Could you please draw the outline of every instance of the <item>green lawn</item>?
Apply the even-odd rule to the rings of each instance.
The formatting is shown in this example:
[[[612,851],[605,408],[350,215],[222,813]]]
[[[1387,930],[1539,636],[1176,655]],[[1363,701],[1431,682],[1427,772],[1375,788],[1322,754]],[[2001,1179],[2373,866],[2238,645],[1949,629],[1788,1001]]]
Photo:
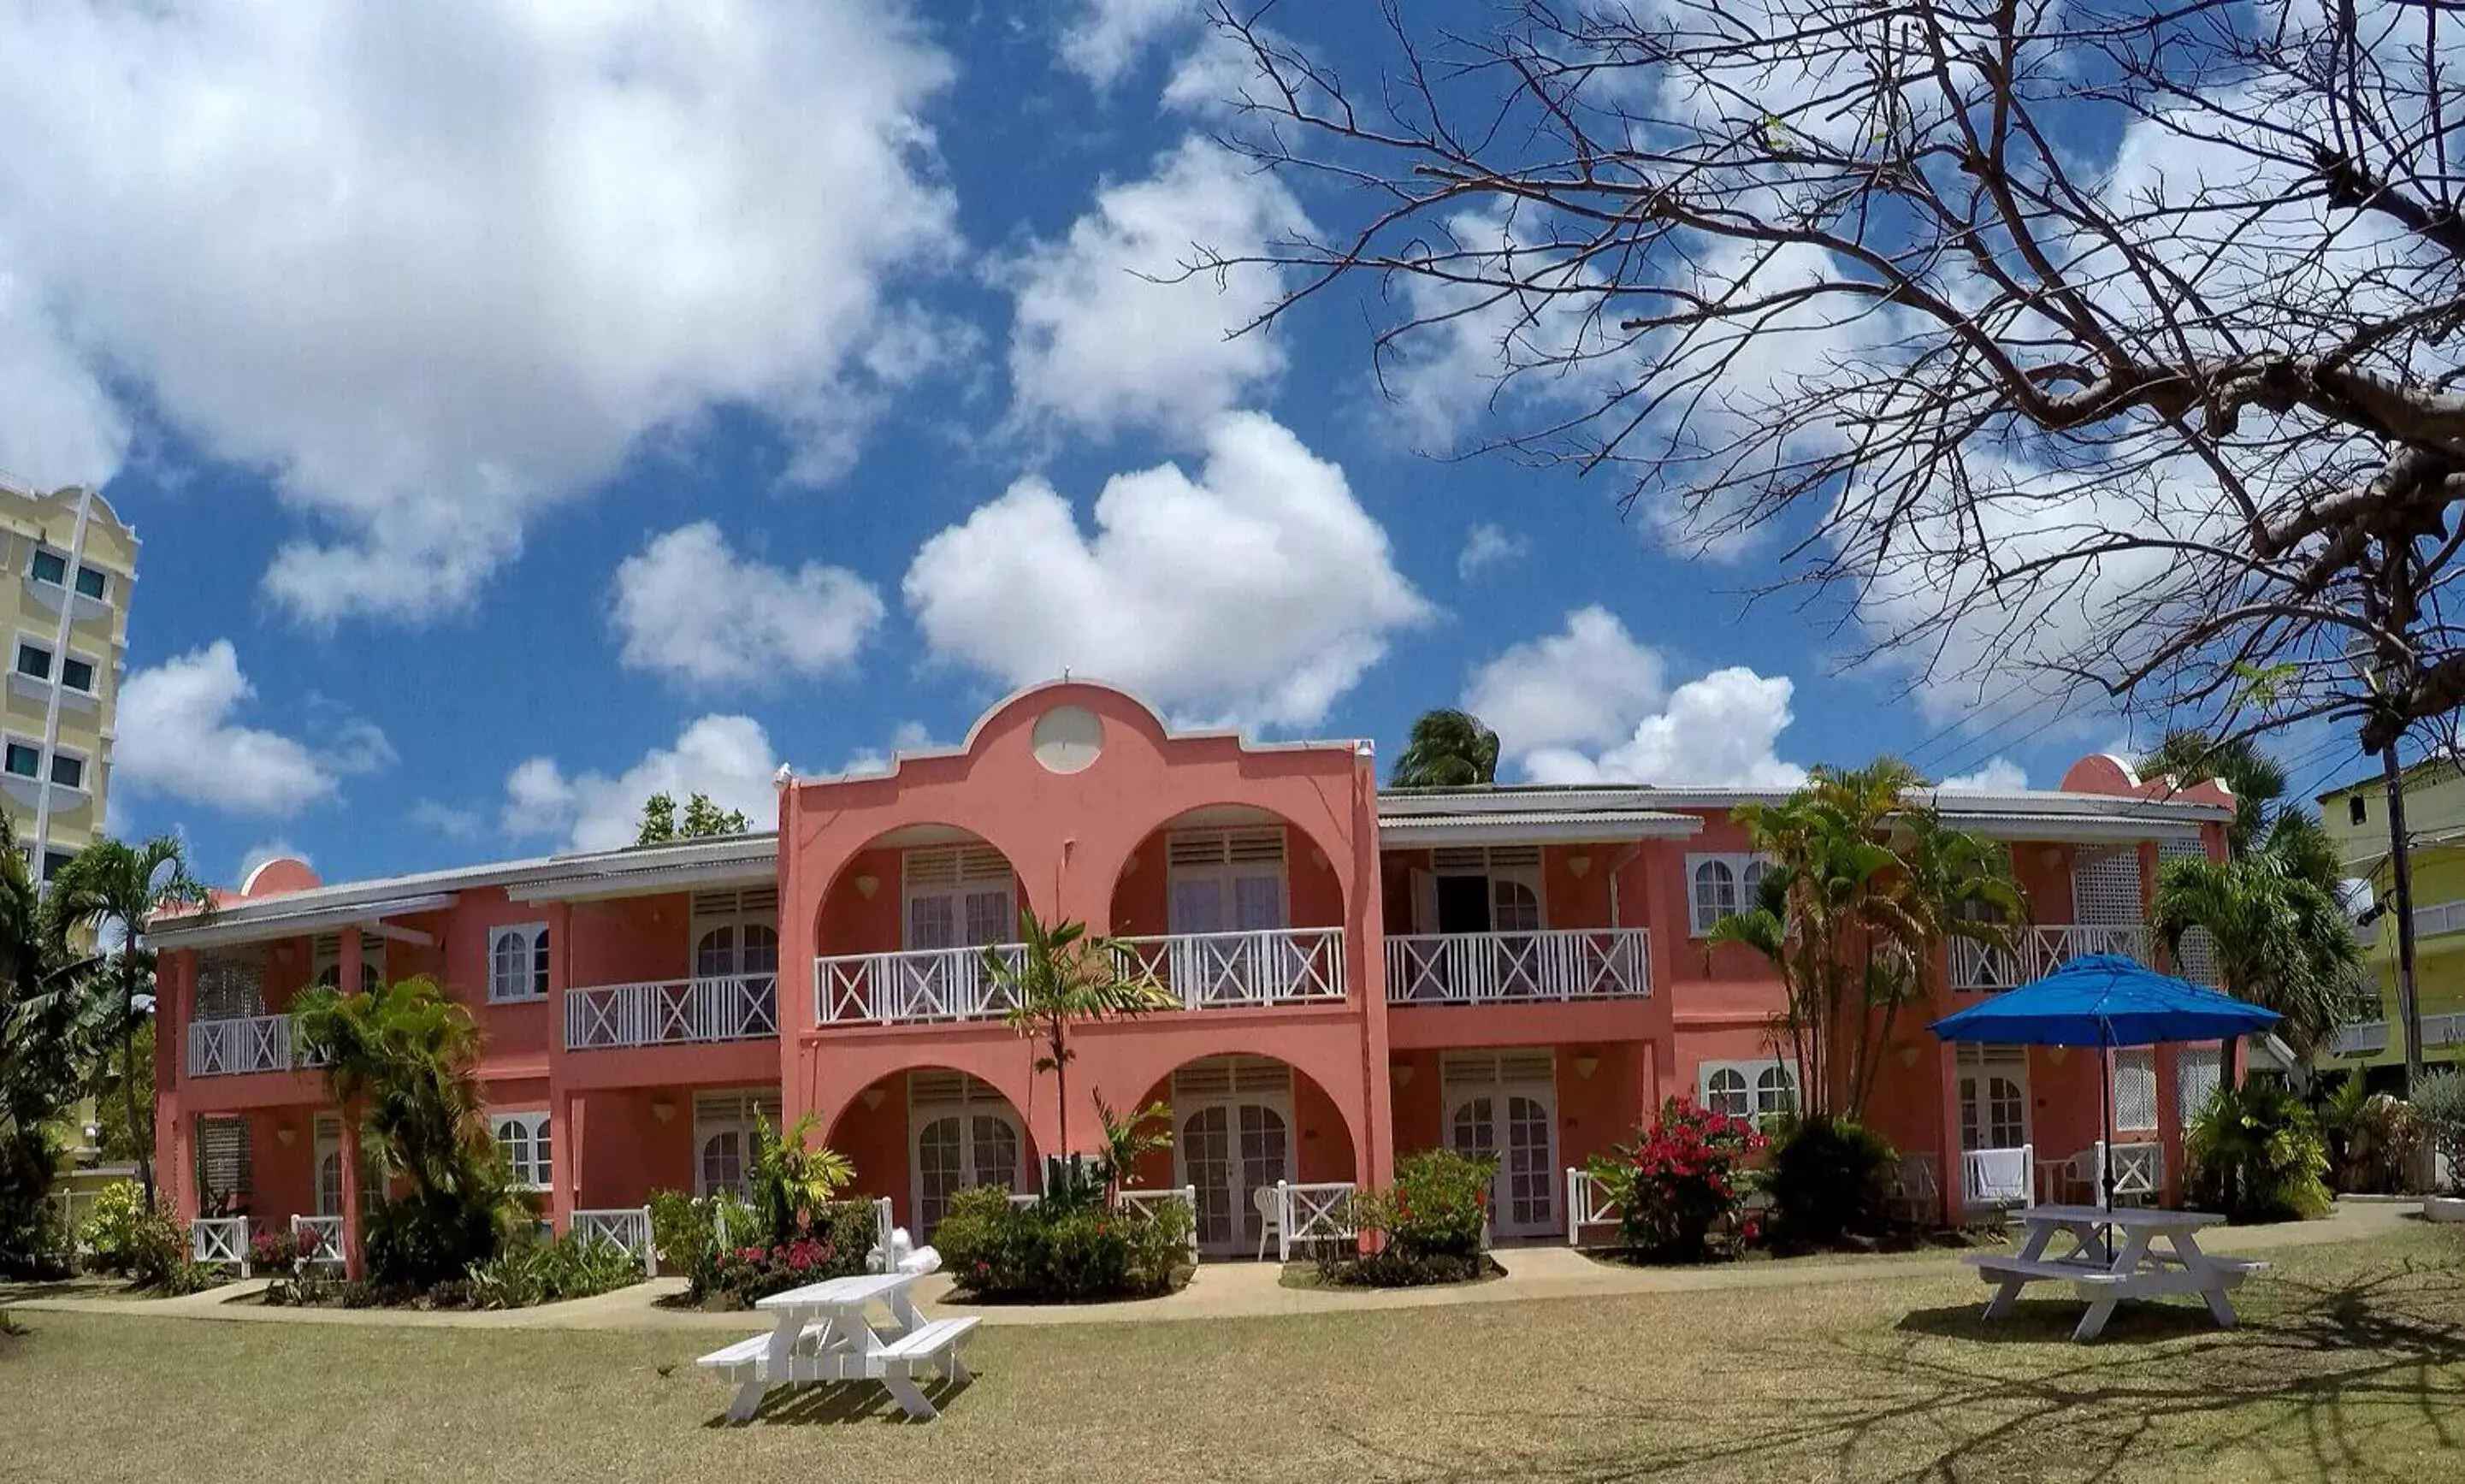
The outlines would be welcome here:
[[[1134,1481],[1189,1479],[1508,1481],[1721,1480],[2416,1480],[2454,1476],[2465,1430],[2465,1240],[2432,1228],[2376,1243],[2292,1250],[2244,1292],[2245,1328],[2223,1335],[2191,1308],[2125,1309],[2099,1346],[2068,1342],[2077,1306],[2049,1296],[2005,1326],[1980,1325],[1976,1281],[1893,1274],[1849,1284],[1218,1322],[985,1328],[969,1351],[979,1377],[931,1426],[908,1426],[869,1387],[793,1395],[745,1429],[723,1426],[724,1390],[690,1364],[711,1335],[479,1332],[20,1313],[23,1337],[0,1339],[0,1479],[623,1480]]]

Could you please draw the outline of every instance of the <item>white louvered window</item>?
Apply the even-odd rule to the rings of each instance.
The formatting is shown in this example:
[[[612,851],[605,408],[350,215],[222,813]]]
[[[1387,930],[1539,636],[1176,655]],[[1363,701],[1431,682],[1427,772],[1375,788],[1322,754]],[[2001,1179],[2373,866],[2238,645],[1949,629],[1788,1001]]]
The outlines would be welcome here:
[[[225,1210],[246,1207],[252,1193],[251,1150],[247,1119],[237,1117],[201,1118],[198,1122],[197,1164],[202,1211],[210,1215]]]
[[[1721,917],[1753,908],[1769,862],[1754,853],[1724,853],[1721,854],[1690,854],[1685,858],[1689,887],[1690,936],[1706,936]]]
[[[198,963],[195,1018],[205,1020],[255,1017],[264,1014],[261,955],[255,951],[201,954]]]
[[[2177,975],[2197,984],[2214,987],[2219,982],[2215,968],[2214,941],[2206,928],[2194,927],[2185,933],[2173,968]],[[2180,859],[2208,859],[2206,847],[2197,840],[2176,838],[2160,841],[2157,852],[2161,873],[2169,862]]]
[[[2114,1053],[2113,1074],[2114,1119],[2117,1130],[2149,1130],[2158,1127],[2158,1098],[2153,1048],[2121,1049]]]
[[[1540,846],[1446,847],[1433,852],[1432,868],[1442,907],[1436,926],[1442,931],[1465,931],[1470,923],[1485,921],[1487,931],[1506,933],[1539,932],[1543,927],[1542,855]],[[1462,910],[1449,883],[1466,877],[1479,877],[1481,901],[1476,916]]]
[[[1288,925],[1284,831],[1279,825],[1238,829],[1178,831],[1167,838],[1169,932],[1178,935],[1273,930]]]
[[[775,974],[777,965],[776,887],[697,893],[693,897],[689,935],[693,947],[693,972],[698,980]]]
[[[552,1166],[549,1116],[545,1111],[497,1114],[491,1117],[492,1131],[499,1147],[505,1153],[515,1184],[525,1189],[542,1190],[550,1187]]]
[[[1017,933],[1012,874],[1006,858],[992,846],[970,846],[910,850],[904,857],[905,947],[917,951],[984,945],[1012,941]]]
[[[509,1003],[545,998],[549,988],[549,929],[544,923],[499,926],[489,931],[488,1002]]]
[[[2222,1081],[2221,1052],[2215,1048],[2187,1048],[2177,1051],[2176,1069],[2178,1118],[2187,1128],[2217,1091]]]

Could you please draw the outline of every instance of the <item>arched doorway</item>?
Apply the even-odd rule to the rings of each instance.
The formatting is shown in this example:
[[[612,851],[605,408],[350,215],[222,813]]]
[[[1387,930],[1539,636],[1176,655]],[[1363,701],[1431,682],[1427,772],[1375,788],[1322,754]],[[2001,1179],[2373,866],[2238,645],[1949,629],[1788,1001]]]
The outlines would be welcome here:
[[[1447,1052],[1441,1060],[1443,1123],[1448,1145],[1459,1152],[1497,1159],[1499,1166],[1492,1187],[1493,1229],[1499,1236],[1519,1238],[1547,1236],[1562,1230],[1558,1198],[1557,1102],[1553,1052],[1547,1050]]]
[[[1264,1220],[1257,1193],[1299,1179],[1295,1075],[1289,1065],[1272,1058],[1230,1054],[1206,1058],[1177,1069],[1171,1079],[1176,1182],[1193,1189],[1198,1243],[1203,1254],[1249,1255],[1257,1250]]]
[[[907,1074],[911,1225],[919,1240],[928,1239],[958,1191],[988,1184],[1013,1190],[1028,1188],[1027,1156],[1029,1144],[1020,1112],[992,1086],[967,1074],[936,1070]]]
[[[1963,1150],[2017,1148],[2031,1142],[2027,1052],[2017,1048],[1963,1046],[1959,1062],[1959,1096]]]
[[[849,857],[822,897],[815,921],[822,1023],[891,1023],[990,1017],[1006,1010],[984,970],[984,948],[1016,942],[1023,893],[1014,867],[997,847],[967,831],[941,825],[911,825],[884,833]]]

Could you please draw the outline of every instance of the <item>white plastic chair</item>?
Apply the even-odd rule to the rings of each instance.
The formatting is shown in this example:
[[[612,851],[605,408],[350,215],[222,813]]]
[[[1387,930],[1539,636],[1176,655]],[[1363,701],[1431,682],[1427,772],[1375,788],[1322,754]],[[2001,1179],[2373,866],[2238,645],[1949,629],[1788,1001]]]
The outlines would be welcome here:
[[[1270,1242],[1276,1245],[1280,1255],[1283,1250],[1283,1229],[1280,1182],[1277,1187],[1260,1186],[1252,1191],[1253,1204],[1260,1218],[1259,1227],[1260,1235],[1256,1255],[1257,1260],[1264,1260]]]

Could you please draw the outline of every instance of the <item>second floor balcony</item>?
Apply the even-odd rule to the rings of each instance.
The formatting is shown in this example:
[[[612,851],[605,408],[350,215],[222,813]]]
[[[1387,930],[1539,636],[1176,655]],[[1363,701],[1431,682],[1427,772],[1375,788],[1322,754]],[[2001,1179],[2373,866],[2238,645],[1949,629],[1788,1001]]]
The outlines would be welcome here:
[[[1573,929],[1388,936],[1385,941],[1386,994],[1390,1005],[1477,1005],[1642,998],[1649,996],[1649,933],[1643,929]]]
[[[2019,931],[2010,951],[1970,940],[1954,938],[1948,944],[1950,988],[1957,992],[2001,992],[2043,978],[2073,958],[2087,954],[2118,954],[2150,963],[2150,934],[2139,925],[2042,924]]]
[[[753,973],[568,988],[565,996],[565,1037],[568,1052],[774,1038],[779,1034],[775,973]]]
[[[1342,1003],[1347,983],[1343,930],[1329,927],[1276,929],[1114,939],[1128,958],[1123,967],[1150,975],[1186,1009]],[[987,952],[1014,963],[1018,944],[1003,944],[827,957],[815,961],[816,1019],[819,1024],[897,1024],[1001,1018],[1015,1003],[1007,984],[988,969]]]
[[[188,1026],[187,1075],[196,1077],[289,1071],[320,1064],[301,1047],[295,1046],[292,1018],[284,1013],[196,1020]]]

